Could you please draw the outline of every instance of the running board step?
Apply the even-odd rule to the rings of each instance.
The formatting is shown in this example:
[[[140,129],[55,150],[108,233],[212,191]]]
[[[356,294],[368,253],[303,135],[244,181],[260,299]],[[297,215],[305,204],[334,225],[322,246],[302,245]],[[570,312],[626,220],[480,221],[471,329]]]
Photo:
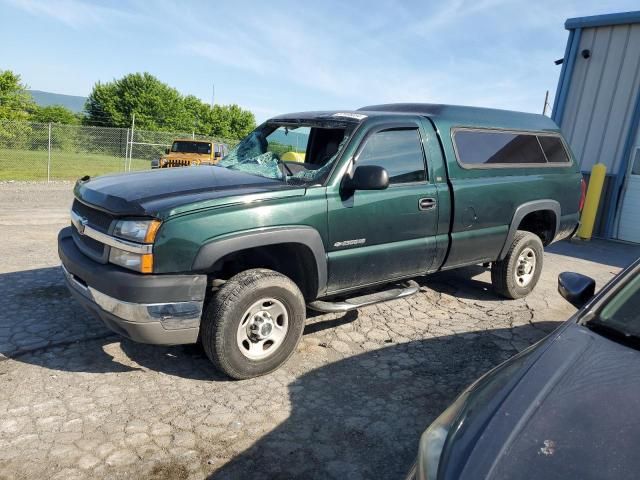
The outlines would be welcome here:
[[[410,280],[403,285],[387,290],[364,295],[347,299],[343,301],[333,302],[317,300],[306,305],[311,309],[317,311],[326,313],[345,312],[378,303],[406,297],[414,294],[418,292],[420,288],[416,281]]]

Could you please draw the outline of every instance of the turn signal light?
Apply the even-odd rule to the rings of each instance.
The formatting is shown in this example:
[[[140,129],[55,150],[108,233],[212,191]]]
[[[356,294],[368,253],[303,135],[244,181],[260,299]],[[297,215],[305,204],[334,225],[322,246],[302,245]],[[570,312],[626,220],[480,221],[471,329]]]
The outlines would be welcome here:
[[[157,233],[161,225],[161,221],[157,220],[152,220],[149,224],[144,240],[145,243],[153,243],[155,239]]]
[[[141,255],[141,260],[140,269],[141,273],[152,273],[153,271],[153,254],[145,254]]]

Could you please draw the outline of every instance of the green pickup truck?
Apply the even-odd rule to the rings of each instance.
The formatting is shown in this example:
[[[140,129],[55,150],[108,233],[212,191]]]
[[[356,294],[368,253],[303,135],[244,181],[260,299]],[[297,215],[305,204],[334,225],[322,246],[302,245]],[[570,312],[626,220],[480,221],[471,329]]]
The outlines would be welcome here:
[[[80,179],[75,186],[70,226],[59,233],[58,248],[67,283],[75,298],[113,330],[135,341],[158,344],[183,344],[200,342],[210,359],[229,376],[237,379],[266,374],[281,366],[294,351],[302,335],[307,308],[325,312],[342,312],[416,293],[418,285],[410,278],[466,265],[490,263],[494,291],[510,299],[527,295],[538,282],[543,262],[543,246],[571,235],[576,229],[585,187],[575,161],[555,123],[541,115],[469,107],[423,104],[374,105],[355,111],[304,112],[278,116],[259,126],[214,166],[158,170]],[[296,161],[287,160],[287,152],[297,153]]]

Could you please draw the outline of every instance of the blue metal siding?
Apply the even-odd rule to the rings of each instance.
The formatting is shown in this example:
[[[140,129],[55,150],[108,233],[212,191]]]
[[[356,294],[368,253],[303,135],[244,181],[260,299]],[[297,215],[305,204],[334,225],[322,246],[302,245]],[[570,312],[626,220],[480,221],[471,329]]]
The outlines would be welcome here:
[[[581,28],[591,28],[603,26],[609,26],[627,24],[640,23],[640,11],[632,11],[630,12],[623,12],[610,14],[590,16],[567,19],[565,23],[565,28],[569,30]]]
[[[615,235],[616,214],[622,201],[620,197],[640,122],[640,11],[627,13],[570,19],[566,22],[569,33],[563,68],[560,75],[552,117],[559,125],[577,157],[583,171],[588,172],[595,163],[605,163],[610,179],[606,204],[602,206],[599,234],[611,237]],[[585,59],[579,53],[585,49],[590,50],[591,56]]]
[[[562,118],[566,104],[570,84],[577,55],[577,52],[581,37],[581,28],[575,30],[571,30],[566,50],[555,99],[551,118],[560,126]]]
[[[627,134],[624,146],[622,160],[620,163],[614,183],[613,195],[611,200],[611,204],[605,227],[605,235],[610,238],[614,233],[614,224],[618,208],[621,198],[622,188],[625,176],[628,170],[630,160],[635,141],[636,135],[640,126],[640,90],[636,96],[634,109],[630,127]]]

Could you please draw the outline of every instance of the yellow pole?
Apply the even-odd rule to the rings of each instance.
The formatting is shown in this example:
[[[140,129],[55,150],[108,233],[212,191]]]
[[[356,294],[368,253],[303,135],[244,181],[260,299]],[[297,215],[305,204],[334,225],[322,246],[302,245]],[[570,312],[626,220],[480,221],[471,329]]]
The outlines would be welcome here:
[[[599,163],[593,166],[590,177],[584,205],[580,220],[580,225],[577,234],[578,238],[589,241],[592,235],[600,198],[604,183],[606,171],[606,165]]]

